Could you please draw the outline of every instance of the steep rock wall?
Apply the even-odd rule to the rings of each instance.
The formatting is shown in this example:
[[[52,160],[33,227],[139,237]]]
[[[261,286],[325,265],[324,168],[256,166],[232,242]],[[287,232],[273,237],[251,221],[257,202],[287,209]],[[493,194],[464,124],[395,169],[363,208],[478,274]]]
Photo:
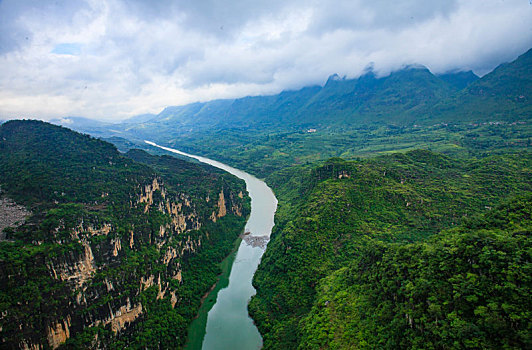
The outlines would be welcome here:
[[[93,222],[88,218],[83,218],[70,230],[63,224],[53,230],[58,234],[68,229],[68,238],[57,239],[57,243],[76,243],[79,249],[73,251],[67,251],[63,255],[43,258],[50,279],[64,284],[65,288],[56,295],[62,305],[58,316],[47,319],[43,328],[22,319],[17,320],[20,333],[15,347],[26,349],[58,348],[72,337],[83,332],[88,328],[108,328],[115,334],[128,334],[130,328],[143,319],[146,309],[138,298],[151,287],[155,288],[157,300],[168,299],[172,308],[177,308],[181,299],[175,285],[190,282],[183,275],[183,264],[202,250],[202,245],[210,240],[208,231],[198,232],[204,225],[214,225],[210,216],[202,215],[196,206],[196,200],[186,193],[169,195],[161,178],[155,177],[147,184],[139,186],[141,192],[136,195],[136,201],[132,201],[129,210],[141,212],[145,222],[131,224],[131,229],[121,234],[112,222]],[[218,193],[218,201],[211,203],[212,213],[216,213],[216,220],[228,215],[238,217],[243,215],[244,198],[240,193],[222,188]],[[136,271],[119,272],[121,262],[134,252],[143,249],[147,244],[155,247],[157,265],[146,270],[146,274],[140,274]],[[151,230],[144,225],[155,216],[160,223]],[[102,339],[95,335],[93,341],[101,346],[111,340]],[[8,313],[0,318],[0,324],[13,321]],[[1,328],[0,333],[6,343],[10,343],[6,335],[5,329]],[[155,268],[159,270],[157,274],[149,272]],[[74,296],[65,296],[65,290]]]

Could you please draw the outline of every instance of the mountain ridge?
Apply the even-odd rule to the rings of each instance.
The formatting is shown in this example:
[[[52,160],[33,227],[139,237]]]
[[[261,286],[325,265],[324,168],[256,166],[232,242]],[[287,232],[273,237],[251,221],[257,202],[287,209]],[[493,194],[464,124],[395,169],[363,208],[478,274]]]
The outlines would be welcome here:
[[[57,348],[65,344],[69,348],[174,348],[182,346],[186,340],[188,323],[196,316],[202,297],[216,281],[220,269],[218,265],[232,250],[235,242],[243,230],[250,206],[243,181],[212,167],[189,162],[169,156],[153,156],[142,150],[130,151],[124,156],[110,143],[57,126],[38,121],[10,121],[0,125],[0,199],[7,198],[31,210],[30,216],[19,225],[4,230],[7,240],[0,240],[0,304],[3,312],[0,318],[0,344],[7,348]]]

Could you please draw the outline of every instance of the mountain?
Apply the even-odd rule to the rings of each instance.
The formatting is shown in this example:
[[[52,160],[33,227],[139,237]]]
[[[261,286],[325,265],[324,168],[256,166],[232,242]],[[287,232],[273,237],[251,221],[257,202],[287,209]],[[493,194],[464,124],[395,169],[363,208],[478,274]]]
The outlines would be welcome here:
[[[510,63],[506,63],[499,66],[493,71],[467,88],[467,93],[471,95],[488,96],[503,96],[512,101],[516,101],[520,103],[524,103],[528,101],[532,98],[532,49],[520,56],[514,61]]]
[[[520,56],[513,62],[500,65],[493,71],[469,85],[463,90],[446,100],[441,101],[431,110],[432,118],[439,120],[464,120],[477,122],[484,121],[488,118],[492,121],[530,121],[532,97],[532,49]]]
[[[243,181],[211,167],[188,162],[169,156],[153,156],[141,150],[131,150],[122,156],[112,144],[61,127],[38,121],[10,121],[0,125],[0,211],[19,215],[4,231],[5,239],[0,240],[0,340],[3,348],[57,348],[63,344],[68,348],[179,348],[185,343],[187,327],[198,311],[202,297],[216,281],[219,270],[218,264],[233,248],[235,240],[243,230],[250,206]]]
[[[248,97],[231,100],[219,100],[176,107],[168,107],[148,122],[126,129],[130,132],[147,135],[156,129],[163,130],[173,129],[172,134],[187,134],[208,129],[249,128],[258,128],[271,127],[275,129],[314,126],[329,126],[351,125],[356,122],[365,123],[372,123],[384,118],[392,122],[400,122],[389,118],[392,110],[397,116],[416,107],[432,105],[444,98],[450,97],[457,88],[435,76],[425,67],[408,67],[385,77],[377,78],[372,71],[356,79],[343,79],[330,77],[323,87],[316,86],[308,87],[295,91],[285,91],[277,95]]]
[[[463,120],[464,115],[461,110],[471,108],[465,105],[478,105],[478,101],[469,101],[472,95],[482,95],[492,99],[496,96],[503,95],[511,101],[516,101],[528,107],[526,97],[530,80],[529,51],[511,63],[503,64],[491,73],[479,79],[473,72],[452,72],[436,76],[423,66],[410,66],[394,72],[387,76],[377,77],[372,70],[355,79],[345,79],[333,74],[322,87],[318,86],[307,87],[296,91],[285,91],[277,95],[248,97],[231,100],[219,100],[176,107],[168,107],[154,118],[137,126],[127,127],[129,132],[152,136],[155,129],[167,131],[171,134],[187,134],[209,130],[216,130],[233,128],[254,130],[266,127],[276,130],[290,130],[303,127],[340,128],[348,128],[377,123],[408,125],[415,123],[431,123],[434,117],[443,118],[446,123]],[[498,109],[513,110],[513,106],[505,102]],[[494,101],[491,105],[501,101]]]
[[[530,236],[530,202],[532,190],[531,153],[525,153],[461,160],[428,151],[417,150],[401,154],[394,154],[356,161],[346,161],[339,158],[330,159],[319,166],[307,165],[283,169],[269,176],[268,180],[280,201],[272,237],[253,280],[257,293],[248,307],[263,337],[265,349],[327,348],[348,349],[370,347],[401,349],[461,347],[461,343],[476,348],[503,348],[506,343],[512,348],[521,348],[531,341],[528,333],[530,306],[528,295],[532,281],[528,276]],[[526,201],[517,200],[516,207],[493,209],[515,196],[526,196]],[[491,223],[483,226],[476,215],[487,215]]]
[[[479,79],[479,77],[471,71],[460,71],[456,72],[452,72],[438,75],[439,78],[455,87],[456,89],[461,90]]]
[[[154,114],[146,113],[148,114],[143,114],[134,116],[122,121],[122,123],[130,123],[128,124],[137,123],[147,122],[157,116]]]
[[[397,123],[404,122],[402,115],[422,107],[431,106],[442,99],[452,95],[453,88],[434,75],[427,69],[423,67],[408,67],[392,73],[388,76],[379,78],[370,72],[357,79],[330,79],[318,93],[310,99],[303,109],[298,112],[300,119],[317,126],[325,127],[330,125],[347,126],[380,122]]]
[[[269,174],[284,167],[336,157],[352,158],[372,156],[392,152],[406,152],[419,147],[455,156],[466,157],[525,150],[530,144],[530,112],[532,108],[528,95],[531,88],[532,75],[530,69],[532,52],[528,51],[513,62],[503,64],[481,78],[470,72],[452,72],[436,76],[423,66],[405,67],[386,76],[378,76],[370,69],[354,80],[332,75],[323,86],[313,86],[269,96],[251,96],[237,99],[217,100],[167,108],[146,122],[117,124],[89,130],[76,129],[103,138],[118,137],[139,143],[146,139],[197,154],[221,160],[255,174]],[[119,144],[123,150],[124,141]]]
[[[354,80],[332,75],[323,86],[313,86],[269,96],[251,96],[237,99],[219,100],[165,108],[160,114],[146,122],[135,124],[118,124],[89,132],[94,135],[107,138],[115,136],[137,142],[147,139],[192,153],[208,156],[242,168],[257,175],[267,175],[284,167],[336,157],[352,158],[372,156],[389,152],[405,152],[418,148],[427,148],[453,156],[466,157],[473,155],[480,157],[490,153],[526,150],[530,143],[530,112],[532,108],[528,96],[531,78],[529,51],[514,61],[503,65],[479,79],[471,72],[454,72],[437,76],[422,66],[405,67],[386,76],[378,76],[370,70]]]

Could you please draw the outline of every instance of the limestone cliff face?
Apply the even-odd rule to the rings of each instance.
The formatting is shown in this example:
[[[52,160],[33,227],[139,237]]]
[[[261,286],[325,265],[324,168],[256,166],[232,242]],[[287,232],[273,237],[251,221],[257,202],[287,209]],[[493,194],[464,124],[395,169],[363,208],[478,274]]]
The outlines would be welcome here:
[[[227,213],[227,211],[225,199],[224,195],[223,190],[222,190],[219,195],[218,206],[218,212],[217,217],[219,218],[225,216]]]
[[[63,259],[55,263],[52,259],[48,265],[48,266],[55,279],[59,279],[62,281],[66,281],[73,282],[77,287],[81,287],[92,275],[96,269],[94,261],[94,256],[92,252],[92,248],[86,240],[80,241],[83,247],[83,253],[76,258],[67,260]]]
[[[67,348],[179,348],[184,342],[187,326],[198,310],[202,296],[216,280],[219,262],[230,252],[234,242],[243,229],[249,209],[249,199],[245,195],[245,184],[237,178],[208,166],[196,164],[168,156],[154,156],[142,150],[131,150],[123,155],[110,143],[60,127],[38,121],[19,121],[0,124],[0,213],[9,214],[0,224],[0,228],[9,226],[0,236],[0,348],[15,349],[56,349],[65,344]]]
[[[116,336],[128,333],[135,323],[143,320],[146,309],[138,297],[152,288],[156,289],[154,296],[157,300],[168,299],[172,308],[179,307],[181,298],[177,289],[178,285],[195,282],[187,280],[183,272],[184,264],[202,250],[203,244],[211,239],[208,231],[197,231],[227,216],[241,217],[244,211],[243,206],[245,197],[242,193],[221,187],[217,192],[217,201],[195,198],[185,192],[175,193],[167,190],[163,180],[155,176],[148,183],[138,186],[138,192],[130,196],[136,200],[131,201],[128,211],[141,214],[137,220],[129,224],[130,230],[118,230],[116,223],[84,218],[70,228],[62,222],[52,231],[59,236],[63,231],[68,238],[57,238],[57,242],[75,244],[77,249],[60,255],[44,257],[43,261],[50,278],[65,287],[52,293],[52,298],[57,298],[61,305],[58,317],[48,318],[41,327],[21,319],[17,319],[16,329],[20,330],[16,343],[9,342],[12,346],[24,349],[55,349],[86,329],[108,328]],[[133,270],[120,271],[121,263],[134,252],[142,250],[151,247],[158,263],[141,272]],[[95,336],[92,346],[105,346],[107,340]],[[0,316],[0,326],[10,321],[10,315],[5,313]],[[199,201],[209,203],[207,209],[198,207]],[[1,326],[0,335],[6,342],[5,327]],[[0,272],[0,280],[7,277]]]
[[[58,347],[70,337],[70,333],[71,319],[69,315],[65,320],[49,325],[47,331],[47,338],[49,346],[54,349]]]

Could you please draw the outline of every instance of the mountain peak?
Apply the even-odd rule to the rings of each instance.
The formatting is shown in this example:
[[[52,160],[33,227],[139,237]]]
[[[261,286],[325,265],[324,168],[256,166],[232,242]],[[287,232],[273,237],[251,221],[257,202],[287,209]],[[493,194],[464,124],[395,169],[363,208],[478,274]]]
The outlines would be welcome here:
[[[346,77],[340,77],[337,73],[330,75],[326,82],[325,86],[330,85],[332,83],[340,81],[345,81],[346,79]]]
[[[425,70],[429,71],[429,69],[425,66],[424,65],[415,63],[416,64],[412,64],[406,65],[400,70],[402,71],[419,70]]]

